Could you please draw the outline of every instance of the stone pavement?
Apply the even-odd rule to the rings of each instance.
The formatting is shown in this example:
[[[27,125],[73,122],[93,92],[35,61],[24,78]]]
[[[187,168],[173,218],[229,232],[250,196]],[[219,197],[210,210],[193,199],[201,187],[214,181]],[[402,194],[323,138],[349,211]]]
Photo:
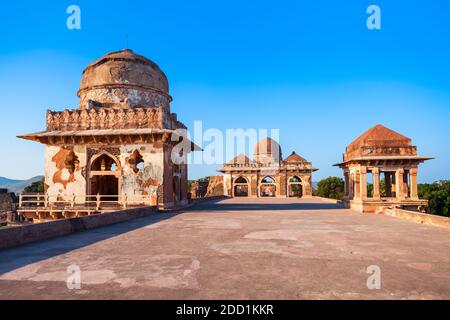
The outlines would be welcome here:
[[[420,225],[387,216],[362,214],[316,199],[241,199],[237,198],[199,204],[180,212],[165,213],[7,250],[0,251],[0,299],[318,299],[450,299],[450,230]],[[67,268],[73,264],[81,268],[81,290],[68,290],[66,284]],[[367,289],[367,267],[377,265],[381,270],[381,290]]]

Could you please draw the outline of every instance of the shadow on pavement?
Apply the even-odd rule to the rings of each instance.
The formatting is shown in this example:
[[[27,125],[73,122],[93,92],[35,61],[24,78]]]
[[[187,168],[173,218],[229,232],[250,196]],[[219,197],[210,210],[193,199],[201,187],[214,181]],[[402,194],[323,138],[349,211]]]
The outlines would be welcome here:
[[[119,235],[169,219],[182,213],[184,211],[176,211],[171,213],[156,214],[145,217],[132,220],[94,229],[80,232],[55,238],[36,242],[9,249],[0,250],[0,276],[3,274],[25,266],[81,248],[88,246],[94,243],[118,236]]]
[[[207,211],[211,212],[226,211],[289,211],[337,209],[344,209],[341,205],[329,203],[278,203],[262,202],[258,203],[253,200],[247,203],[244,201],[237,203],[230,202],[222,199],[218,199],[199,203],[187,209],[182,209],[171,212],[161,213],[112,225],[90,230],[80,232],[69,235],[32,243],[9,249],[0,250],[0,275],[28,265],[78,249],[85,247],[100,241],[115,237],[119,235],[163,221],[192,210],[199,211]]]
[[[345,209],[343,205],[339,204],[329,203],[301,203],[296,202],[288,203],[273,203],[263,202],[259,203],[251,202],[246,203],[244,202],[238,203],[226,202],[219,200],[220,201],[201,203],[196,205],[194,210],[201,211],[299,211],[306,210],[311,211],[316,210],[339,209]]]

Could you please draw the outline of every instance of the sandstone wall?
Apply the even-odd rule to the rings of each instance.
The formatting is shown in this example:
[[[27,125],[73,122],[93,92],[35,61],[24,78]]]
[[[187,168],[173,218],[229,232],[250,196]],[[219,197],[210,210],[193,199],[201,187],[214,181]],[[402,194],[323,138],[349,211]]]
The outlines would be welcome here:
[[[211,176],[210,179],[209,183],[207,188],[206,197],[210,197],[223,196],[224,194],[224,180],[223,176]]]
[[[117,171],[115,175],[119,182],[119,195],[126,195],[128,203],[142,202],[142,196],[147,196],[152,200],[152,204],[156,205],[158,188],[163,183],[164,169],[164,159],[163,144],[159,142],[142,145],[134,144],[117,147],[90,147],[82,146],[66,147],[46,146],[45,161],[45,178],[46,192],[51,203],[57,200],[71,201],[75,194],[77,203],[84,203],[86,194],[93,193],[90,189],[90,167],[96,156],[104,154],[113,158],[117,165]],[[143,168],[137,169],[132,160],[137,157],[143,160]]]
[[[231,186],[232,182],[232,178],[230,174],[224,174],[223,178],[224,190],[224,195],[227,196],[232,196],[232,190]]]
[[[86,176],[87,154],[85,146],[77,146],[64,148],[47,145],[45,149],[45,178],[46,194],[50,197],[49,201],[55,201],[58,199],[70,201],[73,195],[80,196],[84,196],[86,193]],[[85,201],[79,196],[76,200],[81,203]]]
[[[158,186],[163,185],[164,169],[164,155],[162,143],[153,143],[155,144],[141,145],[128,145],[120,147],[120,164],[123,169],[121,187],[121,195],[127,195],[128,201],[133,201],[138,202],[143,198],[139,196],[150,196],[152,200],[152,205],[157,205],[157,198]],[[144,162],[143,167],[136,172],[129,161],[135,151],[136,151],[141,155]]]

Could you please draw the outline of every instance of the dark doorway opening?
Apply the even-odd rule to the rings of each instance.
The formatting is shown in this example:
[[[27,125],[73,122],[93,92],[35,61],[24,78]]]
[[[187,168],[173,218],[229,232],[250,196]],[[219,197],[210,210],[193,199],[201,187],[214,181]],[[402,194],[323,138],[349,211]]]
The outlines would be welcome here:
[[[249,196],[248,187],[247,185],[237,185],[235,186],[234,195],[237,197],[247,197]]]
[[[271,177],[265,177],[265,178],[261,180],[260,192],[260,196],[263,197],[275,197],[276,195],[276,185],[275,180]]]
[[[102,196],[108,196],[100,198],[103,201],[118,201],[119,185],[118,178],[112,175],[99,175],[91,177],[91,191],[94,196],[98,194]]]
[[[290,197],[294,197],[301,198],[303,195],[303,188],[302,183],[300,178],[296,176],[294,176],[289,180],[288,191],[288,196]]]

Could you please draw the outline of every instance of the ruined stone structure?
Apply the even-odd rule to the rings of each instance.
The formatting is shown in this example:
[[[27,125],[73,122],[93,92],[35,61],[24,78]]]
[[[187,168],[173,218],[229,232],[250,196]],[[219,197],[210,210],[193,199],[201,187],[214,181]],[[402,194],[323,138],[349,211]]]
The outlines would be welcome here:
[[[15,218],[16,218],[16,197],[14,193],[9,193],[7,189],[0,189],[0,226],[5,225],[9,222],[9,223],[14,222]]]
[[[208,198],[215,197],[223,196],[224,194],[223,180],[223,176],[209,176],[208,179],[204,179],[193,181],[190,188],[190,191],[192,199]]]
[[[191,199],[197,199],[204,198],[206,195],[208,189],[209,181],[203,181],[197,180],[192,182],[190,187]]]
[[[124,50],[108,54],[91,64],[84,70],[78,95],[79,99],[79,109],[56,112],[47,110],[47,126],[46,131],[20,136],[21,138],[39,142],[45,144],[45,207],[56,207],[59,201],[71,201],[73,206],[81,206],[94,202],[98,203],[98,198],[92,196],[101,195],[101,200],[136,205],[145,204],[169,207],[187,202],[187,164],[172,163],[171,156],[174,145],[179,142],[172,141],[175,130],[186,128],[170,110],[171,99],[167,77],[155,63],[129,50]],[[62,217],[53,210],[51,217],[43,213],[43,218]],[[185,158],[187,154],[180,154],[181,158]]]
[[[224,195],[234,197],[308,197],[312,196],[312,173],[318,170],[313,167],[312,164],[294,152],[290,156],[283,160],[281,147],[277,142],[270,138],[266,138],[257,144],[254,151],[254,161],[244,155],[239,155],[222,167],[219,171],[224,174]]]
[[[335,164],[344,170],[345,184],[345,193],[344,202],[348,207],[363,212],[378,212],[387,207],[397,207],[415,210],[419,210],[427,205],[427,200],[419,200],[417,188],[418,165],[431,158],[417,155],[417,147],[412,145],[411,139],[404,136],[381,125],[376,125],[359,137],[348,146],[343,156],[343,163]],[[369,196],[368,191],[369,177],[372,178],[373,191]]]
[[[214,197],[223,196],[224,194],[223,176],[211,176],[209,182],[206,194],[205,196],[208,197]]]

